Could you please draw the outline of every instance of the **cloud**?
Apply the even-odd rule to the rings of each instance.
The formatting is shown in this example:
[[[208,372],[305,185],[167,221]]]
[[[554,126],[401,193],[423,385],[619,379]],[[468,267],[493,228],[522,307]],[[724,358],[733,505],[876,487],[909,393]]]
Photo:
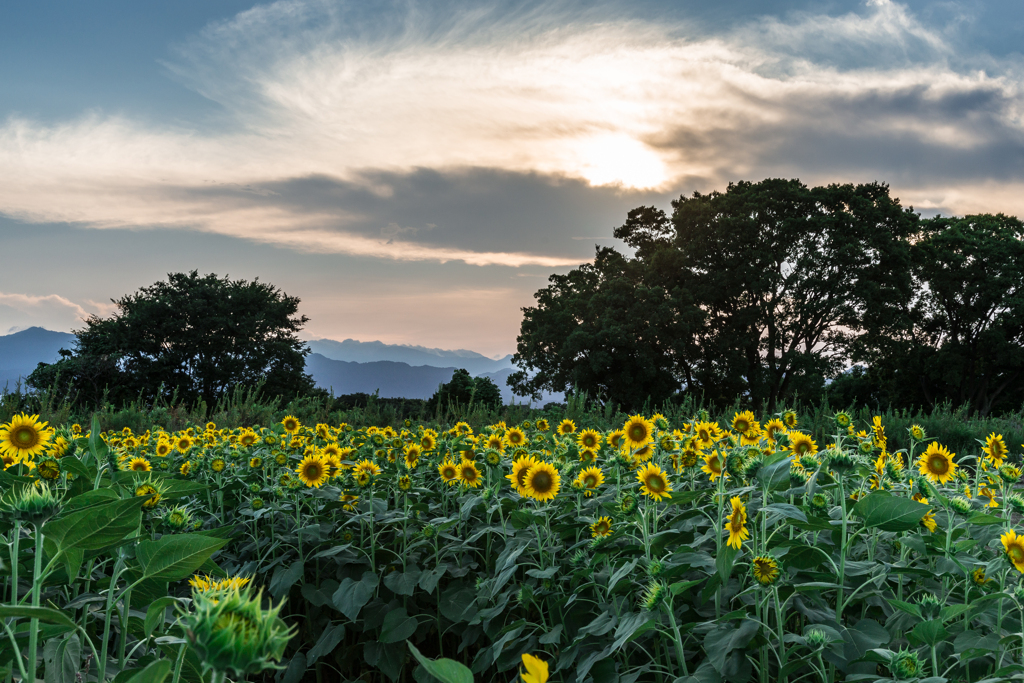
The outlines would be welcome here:
[[[27,221],[67,222],[94,228],[159,228],[210,232],[296,250],[402,260],[457,261],[479,265],[566,267],[588,257],[585,241],[573,239],[621,219],[626,207],[695,189],[720,188],[730,180],[786,174],[812,183],[887,179],[901,198],[949,212],[982,210],[1024,214],[1024,196],[1015,190],[1024,176],[1024,104],[1021,61],[968,50],[956,38],[961,15],[942,27],[923,23],[901,3],[879,0],[844,14],[796,12],[702,35],[683,20],[646,19],[626,14],[620,5],[524,4],[502,9],[474,5],[399,3],[368,8],[364,3],[288,0],[254,8],[182,42],[167,69],[181,82],[224,107],[232,126],[162,126],[94,113],[56,127],[14,118],[0,126],[0,212]]]
[[[8,333],[33,326],[45,327],[49,329],[66,330],[82,327],[83,320],[92,314],[107,315],[113,310],[113,304],[88,301],[83,305],[58,294],[38,295],[7,292],[0,292],[0,329],[7,329]]]

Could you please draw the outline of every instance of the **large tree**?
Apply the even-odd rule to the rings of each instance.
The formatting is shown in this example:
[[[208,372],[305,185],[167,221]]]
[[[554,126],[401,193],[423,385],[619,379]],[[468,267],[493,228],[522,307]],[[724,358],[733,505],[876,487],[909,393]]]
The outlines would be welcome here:
[[[117,310],[108,319],[92,315],[76,333],[75,352],[51,365],[40,365],[27,382],[38,389],[58,381],[82,402],[94,403],[104,396],[115,404],[136,398],[151,401],[161,398],[214,403],[238,385],[252,386],[262,382],[265,395],[291,397],[313,391],[313,379],[304,373],[306,347],[295,335],[309,319],[297,314],[299,300],[260,280],[232,280],[212,274],[203,276],[195,272],[170,274],[165,280],[113,301]]]
[[[1024,400],[1024,223],[1014,217],[985,214],[954,218],[938,216],[921,222],[921,234],[912,247],[915,295],[895,321],[891,334],[865,340],[858,356],[869,364],[873,382],[903,406],[930,407],[946,401],[986,416],[995,409],[1016,411]]]
[[[599,251],[596,261],[562,276],[552,276],[552,286],[537,293],[538,305],[525,310],[515,361],[522,371],[510,381],[518,392],[563,388],[569,383],[632,407],[667,396],[669,382],[724,404],[738,397],[770,408],[797,392],[820,391],[825,377],[838,371],[847,357],[852,338],[879,333],[911,295],[909,239],[917,229],[917,215],[891,198],[885,184],[838,185],[810,188],[796,180],[769,179],[758,183],[731,183],[726,190],[674,200],[672,216],[650,206],[635,209],[614,233],[636,252],[631,258],[609,249]],[[610,333],[618,333],[613,344],[603,343]],[[630,382],[613,381],[626,374]]]

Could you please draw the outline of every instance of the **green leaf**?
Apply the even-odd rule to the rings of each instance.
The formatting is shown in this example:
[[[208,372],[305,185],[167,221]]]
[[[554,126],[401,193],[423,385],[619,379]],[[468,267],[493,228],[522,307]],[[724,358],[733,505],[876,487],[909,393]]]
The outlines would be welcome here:
[[[931,507],[906,498],[902,498],[879,492],[871,494],[860,500],[854,507],[852,512],[863,519],[865,526],[893,532],[910,530],[916,528],[921,520]]]
[[[366,572],[359,581],[354,581],[350,578],[345,578],[332,596],[332,602],[349,620],[355,620],[363,606],[368,602],[378,584],[378,576],[371,572]]]
[[[77,634],[73,634],[68,637],[60,640],[53,639],[47,642],[44,649],[44,656],[45,670],[44,679],[45,683],[75,683],[81,660],[81,643]]]
[[[171,597],[163,597],[151,603],[148,607],[144,623],[144,633],[147,638],[152,635],[157,626],[164,622],[165,616],[166,608],[176,603],[178,599]]]
[[[279,598],[289,591],[292,586],[304,575],[304,564],[301,560],[297,560],[288,567],[278,567],[275,571],[269,586],[269,591],[275,598]]]
[[[183,579],[191,575],[203,565],[212,554],[228,543],[228,540],[190,534],[166,535],[155,541],[142,541],[136,548],[136,556],[143,569],[143,576],[148,579],[158,579],[172,581]]]
[[[405,608],[397,608],[388,612],[384,619],[381,629],[381,633],[378,642],[383,643],[393,643],[405,640],[412,636],[415,632],[418,625],[417,618],[408,615]]]
[[[442,658],[435,660],[427,660],[410,641],[408,646],[413,655],[419,663],[428,673],[442,683],[473,683],[473,676],[471,670],[460,663],[450,659]]]
[[[384,579],[384,585],[398,595],[410,596],[413,595],[415,588],[420,579],[422,572],[418,570],[412,570],[404,572],[396,571],[386,575]]]
[[[888,601],[891,606],[897,609],[913,616],[920,620],[923,616],[920,610],[919,606],[895,599],[889,599]]]
[[[90,467],[86,465],[77,458],[73,456],[66,456],[60,460],[59,464],[62,471],[68,472],[77,476],[92,481],[96,475],[96,467]]]
[[[168,659],[161,659],[151,663],[137,673],[128,680],[128,683],[162,683],[171,672],[172,662]]]
[[[97,467],[106,461],[108,454],[108,449],[106,443],[99,437],[101,430],[98,414],[94,414],[92,419],[89,440],[89,448]]]
[[[941,621],[937,620],[929,620],[916,625],[910,635],[919,641],[930,646],[934,646],[948,638],[949,633],[943,626]]]
[[[53,540],[59,550],[75,547],[87,550],[98,550],[117,544],[129,534],[137,530],[141,522],[141,509],[147,498],[142,497],[135,497],[128,499],[99,505],[80,510],[52,521],[43,526],[44,535]]]
[[[5,605],[0,607],[0,618],[13,617],[20,617],[32,619],[37,619],[42,622],[56,624],[76,628],[76,623],[71,618],[62,612],[52,608],[23,606],[18,607]]]
[[[341,641],[344,636],[345,630],[345,626],[341,623],[328,625],[319,638],[316,643],[307,653],[307,667],[311,666],[315,661],[321,657],[331,653]]]
[[[90,490],[69,499],[63,504],[63,511],[65,515],[73,511],[79,510],[101,504],[120,500],[120,496],[113,489],[107,488],[99,488],[101,489]]]
[[[776,461],[762,466],[759,470],[756,478],[770,490],[777,490],[789,487],[792,456],[786,456]]]

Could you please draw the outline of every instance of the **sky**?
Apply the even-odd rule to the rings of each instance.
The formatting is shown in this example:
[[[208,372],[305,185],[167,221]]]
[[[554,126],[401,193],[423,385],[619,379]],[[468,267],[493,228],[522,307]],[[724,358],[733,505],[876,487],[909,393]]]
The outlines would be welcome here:
[[[301,298],[307,336],[469,349],[493,356],[514,352],[522,311],[551,276],[593,259],[595,246],[617,245],[611,233],[633,207],[652,204],[667,209],[678,195],[725,189],[730,181],[796,177],[808,184],[886,182],[895,197],[925,215],[1001,212],[1024,217],[1024,6],[1018,1],[670,0],[502,2],[285,0],[260,4],[230,0],[178,0],[171,2],[40,0],[4,6],[0,19],[0,334],[34,325],[73,331],[87,314],[111,315],[112,300],[181,270],[259,279]]]

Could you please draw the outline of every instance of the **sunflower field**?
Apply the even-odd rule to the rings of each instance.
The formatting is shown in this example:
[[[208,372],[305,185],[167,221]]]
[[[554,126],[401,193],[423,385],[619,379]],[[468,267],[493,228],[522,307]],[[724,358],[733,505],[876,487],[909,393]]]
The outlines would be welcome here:
[[[814,440],[793,410],[759,417],[746,410],[718,422],[702,411],[685,419],[634,414],[615,430],[543,418],[474,429],[468,424],[306,425],[291,415],[274,424],[228,429],[211,422],[176,431],[100,431],[100,423],[53,426],[24,413],[0,426],[0,532],[7,552],[0,553],[0,676],[4,681],[178,683],[338,681],[394,682],[657,683],[891,681],[1008,681],[1024,679],[1024,502],[1017,492],[1021,459],[996,432],[956,454],[914,424],[896,440],[879,417],[859,425],[845,412],[835,413],[832,437]]]

